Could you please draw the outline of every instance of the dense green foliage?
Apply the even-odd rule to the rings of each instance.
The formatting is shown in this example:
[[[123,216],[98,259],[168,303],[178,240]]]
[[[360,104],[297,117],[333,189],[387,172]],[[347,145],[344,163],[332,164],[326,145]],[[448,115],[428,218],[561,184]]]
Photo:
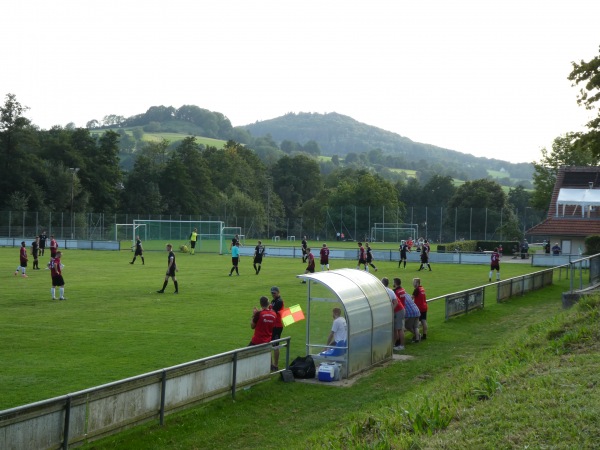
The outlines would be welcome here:
[[[455,180],[424,163],[414,177],[389,169],[395,165],[394,156],[377,149],[361,154],[347,153],[342,163],[339,158],[319,159],[320,145],[315,139],[304,142],[283,141],[280,145],[268,134],[260,138],[241,136],[246,142],[227,141],[220,147],[199,143],[195,135],[176,140],[146,140],[143,135],[149,124],[160,124],[160,128],[176,130],[178,124],[220,139],[235,134],[225,116],[190,106],[180,108],[152,107],[147,113],[127,119],[117,116],[106,116],[102,123],[91,121],[88,128],[56,127],[41,131],[24,118],[25,108],[10,93],[1,109],[0,136],[0,209],[14,211],[54,211],[217,216],[251,218],[254,231],[259,235],[278,226],[270,220],[301,217],[316,229],[322,229],[329,219],[326,212],[331,208],[340,212],[335,224],[341,224],[344,215],[352,218],[367,233],[370,223],[384,220],[389,223],[404,223],[407,206],[473,209],[503,211],[505,232],[514,235],[519,227],[513,224],[511,197],[525,203],[529,194],[520,186],[514,190],[520,194],[506,196],[497,181],[475,180],[455,188]],[[473,225],[481,230],[486,220],[480,212]],[[475,186],[482,195],[464,195]],[[120,127],[131,125],[129,130]]]
[[[569,76],[574,86],[583,85],[578,96],[578,104],[583,106],[588,110],[597,109],[598,102],[600,101],[600,54],[588,61],[572,62],[573,69]],[[584,133],[578,133],[576,144],[579,150],[590,152],[597,157],[600,157],[600,109],[596,116],[590,120],[587,124],[588,131]]]

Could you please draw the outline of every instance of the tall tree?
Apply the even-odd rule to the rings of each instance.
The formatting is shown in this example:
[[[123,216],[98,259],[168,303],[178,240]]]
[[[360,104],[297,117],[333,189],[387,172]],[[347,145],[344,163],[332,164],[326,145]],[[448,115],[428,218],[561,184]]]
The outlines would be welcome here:
[[[589,110],[597,109],[597,105],[600,100],[600,54],[586,62],[582,60],[578,63],[572,62],[573,69],[568,78],[576,86],[582,84],[577,100],[578,104]],[[587,123],[588,132],[578,134],[576,143],[578,147],[582,148],[590,152],[596,156],[600,156],[600,108],[597,116]]]
[[[301,207],[304,202],[317,195],[322,190],[322,180],[320,175],[318,163],[313,159],[301,154],[291,157],[285,156],[278,161],[273,167],[273,182],[274,190],[283,202],[287,216],[295,216],[299,207]]]

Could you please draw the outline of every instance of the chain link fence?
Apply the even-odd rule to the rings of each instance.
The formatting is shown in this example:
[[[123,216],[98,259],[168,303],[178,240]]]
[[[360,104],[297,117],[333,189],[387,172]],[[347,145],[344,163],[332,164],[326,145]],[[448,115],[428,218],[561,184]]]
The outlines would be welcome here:
[[[308,217],[245,217],[229,214],[215,216],[203,215],[151,215],[129,214],[8,211],[0,211],[0,237],[28,239],[45,231],[49,235],[53,234],[58,238],[96,240],[133,240],[134,227],[116,225],[133,224],[134,220],[191,221],[222,221],[226,227],[240,227],[246,239],[270,239],[276,236],[281,240],[301,240],[305,235],[314,240],[341,240],[385,242],[397,242],[408,237],[428,239],[436,244],[464,240],[510,240],[523,238],[526,230],[545,218],[544,212],[526,208],[521,213],[506,209],[471,208],[415,207],[391,210],[384,208],[345,206],[337,208],[324,208]],[[184,235],[176,238],[186,238],[189,231],[186,227]]]

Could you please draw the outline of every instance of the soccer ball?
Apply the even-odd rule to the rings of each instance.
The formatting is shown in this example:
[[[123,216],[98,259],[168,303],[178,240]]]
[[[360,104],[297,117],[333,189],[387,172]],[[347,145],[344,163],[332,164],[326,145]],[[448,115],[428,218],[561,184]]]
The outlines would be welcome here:
[[[181,252],[186,253],[188,253],[189,249],[188,249],[187,245],[182,245],[179,247]]]

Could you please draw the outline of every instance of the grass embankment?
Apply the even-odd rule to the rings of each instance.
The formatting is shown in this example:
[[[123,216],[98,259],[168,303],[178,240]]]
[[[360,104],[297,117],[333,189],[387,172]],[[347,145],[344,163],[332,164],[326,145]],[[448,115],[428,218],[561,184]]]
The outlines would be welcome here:
[[[166,427],[145,426],[88,446],[95,449],[121,448],[142,449],[237,448],[461,448],[495,449],[502,448],[597,448],[600,436],[597,417],[600,412],[599,376],[597,369],[599,362],[598,298],[582,303],[570,312],[561,311],[556,300],[560,290],[551,288],[544,295],[539,292],[506,304],[439,325],[431,339],[411,348],[412,360],[391,364],[373,371],[350,388],[336,388],[275,381],[256,386],[240,395],[235,403],[226,398],[167,419]]]

